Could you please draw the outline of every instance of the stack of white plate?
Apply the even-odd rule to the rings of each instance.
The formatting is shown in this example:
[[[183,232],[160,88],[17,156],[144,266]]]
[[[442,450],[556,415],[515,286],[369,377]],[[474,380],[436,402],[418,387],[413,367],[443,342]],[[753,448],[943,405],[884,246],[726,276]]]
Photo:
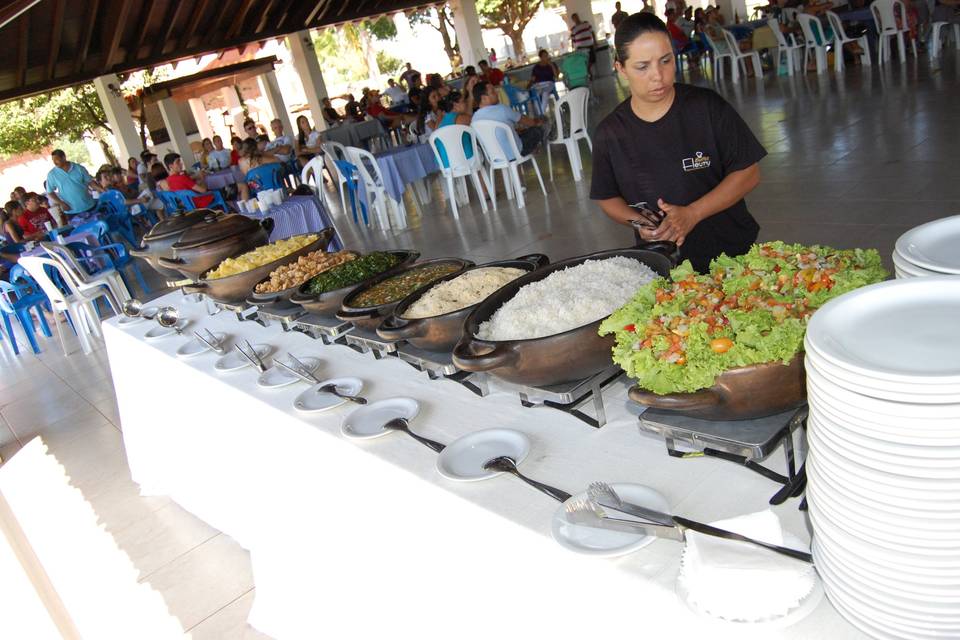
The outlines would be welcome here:
[[[960,276],[960,215],[933,221],[909,230],[898,239],[892,256],[897,279],[940,275]]]
[[[831,301],[812,316],[805,340],[810,415],[808,425],[809,453],[807,461],[809,514],[814,533],[812,551],[828,597],[844,617],[875,638],[960,638],[960,278],[942,277],[886,281],[857,290]]]

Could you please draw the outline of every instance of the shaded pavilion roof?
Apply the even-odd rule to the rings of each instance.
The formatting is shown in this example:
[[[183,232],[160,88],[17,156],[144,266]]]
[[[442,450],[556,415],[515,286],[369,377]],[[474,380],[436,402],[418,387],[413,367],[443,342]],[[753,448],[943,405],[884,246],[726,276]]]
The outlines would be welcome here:
[[[0,102],[91,80],[102,75],[138,70],[211,52],[243,47],[305,29],[328,26],[432,4],[423,0],[0,0]]]

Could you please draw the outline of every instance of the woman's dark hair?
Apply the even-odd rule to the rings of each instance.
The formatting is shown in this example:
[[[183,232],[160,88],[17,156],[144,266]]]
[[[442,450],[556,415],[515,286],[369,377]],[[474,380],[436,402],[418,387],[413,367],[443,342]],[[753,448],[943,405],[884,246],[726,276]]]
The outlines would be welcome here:
[[[438,74],[432,74],[428,79],[427,86],[434,89],[438,89],[443,86],[443,82],[442,77]]]
[[[634,40],[647,33],[662,33],[669,38],[670,34],[666,24],[657,16],[648,12],[639,12],[629,16],[622,21],[616,31],[614,41],[617,61],[624,65],[628,56],[627,49]]]
[[[428,88],[421,93],[421,101],[419,106],[419,110],[417,122],[418,131],[422,133],[425,131],[425,121],[432,109],[429,98],[432,93],[436,92],[436,88]]]
[[[548,54],[548,51],[545,49],[540,49],[538,52],[538,57],[540,57],[546,54]]]
[[[463,98],[463,94],[458,91],[453,91],[446,96],[440,99],[437,106],[445,113],[451,113],[454,109],[454,105]]]
[[[249,137],[242,141],[242,144],[240,154],[245,157],[252,158],[258,155],[257,142],[255,138]]]
[[[306,146],[307,141],[307,137],[300,126],[301,119],[306,123],[309,129],[310,125],[308,118],[304,115],[297,116],[296,122],[298,134],[297,135],[297,139],[300,146]]]
[[[487,93],[488,87],[491,83],[484,81],[480,81],[475,84],[473,88],[473,96],[475,108],[480,106],[482,97]]]
[[[269,142],[269,137],[264,134],[260,134],[256,136],[255,141],[259,143],[260,142]]]
[[[474,66],[473,65],[469,65],[465,67],[464,72],[464,76],[468,77],[476,75],[476,70]]]
[[[7,215],[12,216],[14,212],[23,209],[22,205],[16,200],[12,200],[7,202],[4,206],[4,210]]]
[[[150,168],[149,172],[152,179],[155,182],[166,179],[170,176],[164,166],[159,162],[154,162]]]

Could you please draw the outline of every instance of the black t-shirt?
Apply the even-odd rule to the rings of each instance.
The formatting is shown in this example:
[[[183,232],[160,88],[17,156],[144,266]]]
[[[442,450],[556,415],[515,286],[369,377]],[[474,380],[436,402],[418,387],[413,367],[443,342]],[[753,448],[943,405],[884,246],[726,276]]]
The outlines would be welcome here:
[[[688,205],[714,189],[729,173],[749,167],[764,157],[767,153],[746,124],[729,104],[713,90],[676,83],[674,102],[666,114],[654,123],[645,122],[633,114],[629,97],[600,123],[594,136],[593,173],[590,197],[595,200],[622,197],[628,205],[642,204],[656,211],[658,199],[677,205]],[[745,253],[757,238],[759,227],[742,199],[731,207],[702,221],[691,230],[680,249],[682,258],[689,259],[697,270],[706,272],[710,260],[723,253],[733,256]]]

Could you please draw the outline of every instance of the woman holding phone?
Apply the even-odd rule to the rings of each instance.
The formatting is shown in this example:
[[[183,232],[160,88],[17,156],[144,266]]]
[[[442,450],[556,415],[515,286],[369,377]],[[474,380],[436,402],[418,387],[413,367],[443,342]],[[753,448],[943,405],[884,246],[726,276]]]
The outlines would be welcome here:
[[[757,238],[759,226],[749,212],[743,198],[759,184],[759,162],[767,153],[735,110],[713,90],[675,83],[676,64],[670,34],[664,22],[651,13],[636,13],[624,19],[615,35],[616,70],[629,86],[631,95],[599,124],[595,137],[591,195],[608,217],[621,224],[634,226],[638,242],[674,241],[679,247],[682,259],[689,259],[698,271],[706,271],[711,260],[723,253],[733,256],[745,253]]]

